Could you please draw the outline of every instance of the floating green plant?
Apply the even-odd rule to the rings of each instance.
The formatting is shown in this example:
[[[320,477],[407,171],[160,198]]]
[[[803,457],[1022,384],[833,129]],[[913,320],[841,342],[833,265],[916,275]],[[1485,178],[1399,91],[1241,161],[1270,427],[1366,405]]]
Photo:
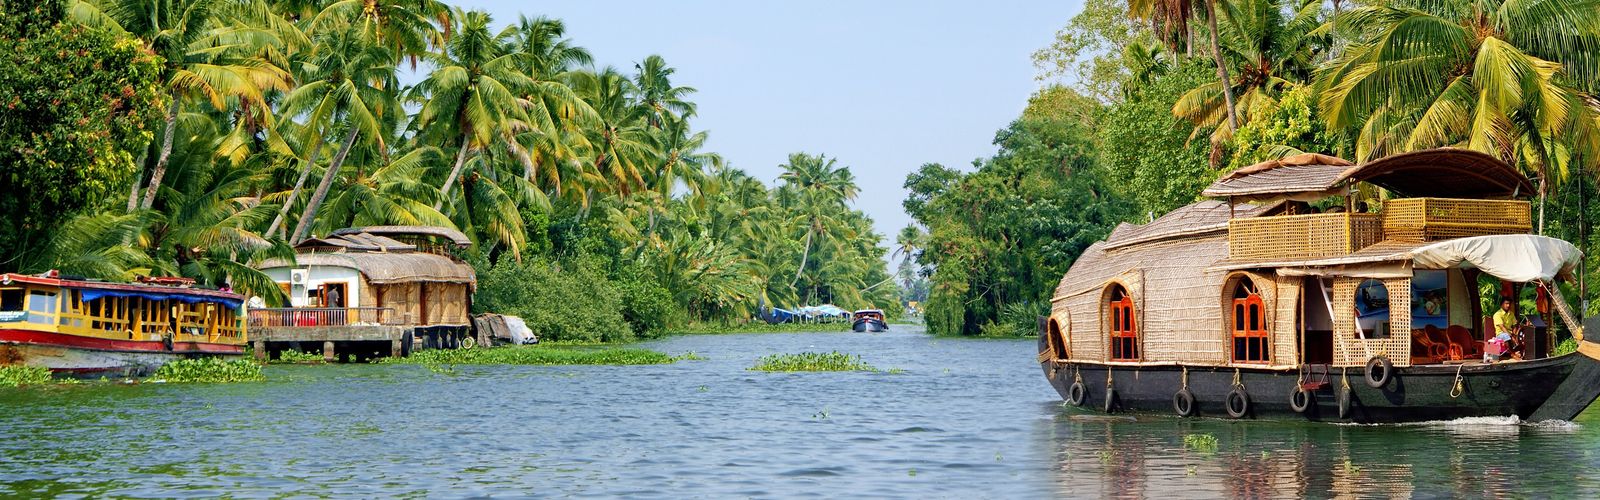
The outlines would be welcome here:
[[[699,359],[695,357],[674,357],[652,350],[633,348],[602,348],[598,349],[580,348],[550,347],[534,345],[471,349],[442,349],[418,351],[407,357],[380,358],[380,363],[438,365],[598,365],[636,365],[669,364],[681,359]]]
[[[16,387],[26,385],[34,385],[52,383],[52,376],[50,370],[44,367],[20,365],[0,366],[0,386],[7,387]]]
[[[311,364],[324,362],[324,357],[320,354],[316,354],[292,350],[280,351],[278,359],[269,361],[269,363],[276,364]]]
[[[827,353],[804,352],[797,354],[775,354],[762,357],[751,370],[774,372],[828,371],[877,371],[877,369],[863,362],[858,355],[847,354],[834,351]]]
[[[151,378],[176,383],[218,383],[260,381],[265,379],[260,365],[252,361],[244,360],[225,360],[213,357],[185,359],[170,362],[160,367]]]
[[[1216,437],[1210,434],[1188,434],[1183,437],[1184,447],[1200,451],[1215,452],[1218,446],[1218,441]]]

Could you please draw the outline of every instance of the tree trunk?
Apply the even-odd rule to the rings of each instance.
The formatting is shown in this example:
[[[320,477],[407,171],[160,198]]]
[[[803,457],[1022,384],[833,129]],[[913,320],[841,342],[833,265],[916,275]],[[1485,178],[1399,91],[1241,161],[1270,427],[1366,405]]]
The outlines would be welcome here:
[[[792,287],[797,283],[803,272],[809,253],[809,248],[811,243],[814,230],[808,230],[802,256],[795,276],[790,285]]]
[[[179,99],[174,96],[166,117],[162,146],[157,163],[152,172],[145,196],[140,206],[144,210],[152,207],[153,203],[169,162],[175,131],[175,124],[179,109]]]
[[[314,167],[320,148],[320,141],[313,141],[314,145],[308,155],[308,160],[292,189],[288,197],[284,202],[275,218],[264,235],[269,238],[275,234],[285,220],[286,216]]]
[[[1192,23],[1186,23],[1185,28],[1186,45],[1185,52],[1185,60],[1193,57],[1194,53],[1194,44],[1193,27]]]
[[[289,241],[291,245],[298,244],[305,236],[309,229],[319,207],[326,197],[339,170],[345,160],[357,137],[360,128],[352,123],[339,151],[324,175],[312,197],[308,202]]]
[[[441,209],[444,202],[451,188],[456,181],[465,162],[468,149],[469,135],[463,134],[458,154],[452,169],[446,180],[440,190],[440,196],[433,207],[436,211]]]
[[[1539,181],[1538,189],[1539,193],[1539,207],[1537,233],[1539,235],[1544,235],[1545,215],[1545,211],[1547,192],[1547,185],[1546,176],[1541,175]]]
[[[1237,130],[1239,125],[1235,110],[1234,100],[1231,87],[1231,81],[1226,66],[1224,57],[1220,50],[1218,39],[1219,35],[1216,15],[1215,3],[1223,0],[1204,0],[1208,16],[1207,20],[1210,30],[1210,48],[1217,67],[1217,72],[1224,94],[1230,130]]]

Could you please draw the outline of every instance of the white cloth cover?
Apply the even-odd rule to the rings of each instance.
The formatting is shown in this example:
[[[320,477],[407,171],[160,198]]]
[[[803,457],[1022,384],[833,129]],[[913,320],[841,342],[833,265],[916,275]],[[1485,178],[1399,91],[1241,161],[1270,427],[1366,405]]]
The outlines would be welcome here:
[[[510,340],[513,344],[537,344],[538,340],[536,336],[520,317],[505,315],[503,318],[509,332]]]
[[[1411,252],[1414,267],[1421,269],[1469,268],[1474,267],[1501,279],[1513,282],[1527,282],[1537,280],[1550,280],[1571,270],[1581,262],[1582,252],[1572,244],[1558,239],[1543,236],[1520,234],[1471,237],[1446,241],[1417,248]]]

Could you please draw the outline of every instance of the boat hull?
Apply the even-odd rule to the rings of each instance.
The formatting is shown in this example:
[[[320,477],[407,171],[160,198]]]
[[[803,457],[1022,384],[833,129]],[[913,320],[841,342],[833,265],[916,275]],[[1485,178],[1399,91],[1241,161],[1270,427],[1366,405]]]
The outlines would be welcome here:
[[[236,357],[244,355],[244,345],[191,342],[177,342],[168,347],[167,343],[158,341],[135,341],[113,340],[28,330],[0,330],[0,364],[15,364],[44,367],[58,374],[80,376],[142,376],[151,374],[163,364],[180,359],[208,356]]]
[[[881,321],[871,320],[858,320],[853,323],[852,328],[854,332],[883,332],[888,330],[887,324]]]
[[[1585,384],[1573,377],[1575,371],[1588,374],[1584,379],[1600,375],[1600,361],[1582,352],[1541,360],[1465,366],[1429,366],[1396,368],[1390,381],[1381,388],[1368,387],[1363,368],[1330,369],[1324,386],[1311,390],[1312,401],[1303,413],[1292,408],[1290,399],[1302,381],[1298,371],[1224,367],[1120,366],[1086,363],[1040,363],[1049,381],[1065,400],[1071,401],[1071,388],[1076,380],[1082,383],[1085,395],[1081,408],[1105,412],[1108,381],[1115,394],[1109,411],[1177,415],[1173,398],[1185,385],[1194,398],[1193,416],[1254,419],[1287,419],[1336,422],[1389,423],[1447,420],[1470,417],[1514,415],[1526,420],[1571,420],[1600,394],[1600,385]],[[1248,410],[1241,417],[1232,417],[1225,407],[1228,396],[1238,386],[1249,396]],[[1341,393],[1348,390],[1347,408],[1341,416]],[[1306,381],[1322,380],[1320,369]],[[1461,387],[1455,387],[1459,368]]]

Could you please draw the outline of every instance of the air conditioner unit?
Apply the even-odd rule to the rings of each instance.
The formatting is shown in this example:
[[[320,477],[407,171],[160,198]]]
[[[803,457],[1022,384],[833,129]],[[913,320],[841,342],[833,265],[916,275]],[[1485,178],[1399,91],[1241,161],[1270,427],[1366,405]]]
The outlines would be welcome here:
[[[305,285],[309,279],[309,274],[308,270],[302,269],[293,269],[292,268],[290,282],[296,285]]]

